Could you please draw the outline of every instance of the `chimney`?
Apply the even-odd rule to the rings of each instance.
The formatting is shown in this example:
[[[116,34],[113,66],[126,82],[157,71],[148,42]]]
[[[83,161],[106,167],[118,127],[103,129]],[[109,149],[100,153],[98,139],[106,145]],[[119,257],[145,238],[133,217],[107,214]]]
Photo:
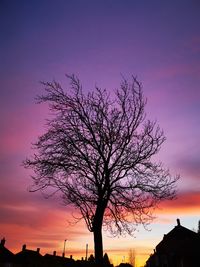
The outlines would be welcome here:
[[[180,219],[177,219],[177,226],[181,226],[180,221]]]
[[[73,257],[74,256],[70,255],[70,259],[73,259]]]
[[[37,248],[37,253],[41,252],[40,251],[40,248]]]
[[[25,251],[26,249],[26,245],[25,243],[22,247],[22,251]]]
[[[1,240],[1,244],[4,248],[5,243],[6,239],[5,241],[5,237]]]
[[[53,251],[53,256],[56,256],[56,251]]]

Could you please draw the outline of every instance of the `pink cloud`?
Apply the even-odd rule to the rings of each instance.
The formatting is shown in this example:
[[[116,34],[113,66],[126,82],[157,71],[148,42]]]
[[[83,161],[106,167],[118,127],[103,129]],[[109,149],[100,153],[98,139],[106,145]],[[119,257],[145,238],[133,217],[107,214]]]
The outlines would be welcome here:
[[[200,209],[200,192],[184,192],[179,194],[178,193],[177,199],[171,201],[167,201],[163,202],[159,205],[159,208],[156,212],[159,214],[196,214]]]
[[[67,239],[76,242],[81,238],[88,236],[89,232],[87,231],[83,221],[78,224],[74,226],[68,223],[72,220],[71,212],[70,209],[62,210],[57,209],[52,207],[50,202],[48,206],[41,203],[36,205],[30,205],[24,204],[23,206],[15,205],[13,202],[13,206],[5,205],[0,207],[1,211],[1,217],[0,222],[1,234],[6,237],[8,241],[8,245],[11,249],[15,251],[19,251],[21,246],[25,243],[31,248],[41,247],[45,253],[54,251],[51,249],[63,251],[59,248],[59,244],[67,237]]]

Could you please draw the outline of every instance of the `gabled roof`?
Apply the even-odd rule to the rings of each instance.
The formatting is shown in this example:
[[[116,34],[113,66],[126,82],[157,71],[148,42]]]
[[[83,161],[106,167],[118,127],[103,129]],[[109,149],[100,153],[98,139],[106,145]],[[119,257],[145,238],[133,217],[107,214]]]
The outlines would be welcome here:
[[[187,249],[190,249],[189,247],[191,244],[192,248],[191,249],[194,250],[200,243],[200,235],[196,233],[181,225],[179,219],[177,219],[178,224],[167,234],[164,235],[163,239],[156,247],[156,251],[159,252],[165,252],[171,250],[177,250],[175,251],[182,250],[182,252],[187,245]]]
[[[26,249],[26,247],[24,244],[22,251],[18,252],[15,256],[15,261],[18,262],[22,263],[31,262],[36,262],[41,261],[42,257],[42,256],[39,252],[39,248],[37,251]]]

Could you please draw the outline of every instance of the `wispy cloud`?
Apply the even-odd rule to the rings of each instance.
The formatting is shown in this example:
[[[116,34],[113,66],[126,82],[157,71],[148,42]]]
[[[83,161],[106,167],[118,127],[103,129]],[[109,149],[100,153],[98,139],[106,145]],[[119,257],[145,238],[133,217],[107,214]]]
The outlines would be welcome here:
[[[180,193],[177,197],[177,199],[170,201],[165,201],[159,205],[159,209],[156,212],[159,214],[172,214],[176,213],[177,215],[180,214],[196,214],[200,209],[200,192],[182,192],[184,193]]]

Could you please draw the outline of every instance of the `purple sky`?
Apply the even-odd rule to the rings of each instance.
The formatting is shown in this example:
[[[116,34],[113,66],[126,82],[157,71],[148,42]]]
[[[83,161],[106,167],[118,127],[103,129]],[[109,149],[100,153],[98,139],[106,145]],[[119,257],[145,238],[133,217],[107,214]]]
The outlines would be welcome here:
[[[155,246],[157,241],[161,239],[163,234],[173,226],[175,216],[180,216],[186,226],[191,229],[196,227],[199,214],[200,202],[200,147],[199,143],[200,129],[200,2],[196,0],[155,1],[117,0],[108,1],[86,0],[50,1],[40,0],[28,1],[0,0],[0,103],[1,107],[0,126],[0,225],[3,232],[8,241],[8,246],[19,250],[22,243],[31,239],[34,247],[43,244],[46,249],[49,243],[49,231],[39,238],[39,230],[42,223],[44,229],[55,232],[52,243],[59,239],[64,241],[63,233],[70,234],[79,242],[87,233],[83,225],[77,226],[76,230],[66,230],[64,222],[60,223],[60,218],[65,218],[65,209],[58,201],[50,200],[44,200],[39,193],[31,194],[26,191],[31,182],[28,171],[23,169],[21,161],[31,154],[31,145],[45,129],[44,124],[49,112],[44,106],[35,105],[34,98],[37,94],[41,94],[43,89],[38,81],[49,81],[55,79],[63,83],[63,87],[68,86],[68,82],[65,77],[65,73],[78,75],[84,86],[85,90],[92,90],[96,84],[111,91],[120,85],[121,74],[128,78],[133,74],[143,83],[144,93],[148,98],[147,113],[149,118],[157,121],[164,130],[167,139],[158,157],[174,174],[180,173],[182,177],[178,184],[179,198],[165,207],[166,213],[159,213],[157,222],[152,225],[151,236],[141,230],[141,235],[137,234],[132,244],[126,243],[118,248],[106,241],[110,250],[125,251],[131,246],[136,247],[139,255],[144,247],[137,242],[144,235],[143,243],[148,243],[149,250]],[[74,244],[74,251],[82,246]],[[22,232],[22,225],[26,228],[26,232]],[[146,235],[152,242],[145,241]],[[51,223],[51,216],[56,220]],[[73,231],[78,232],[77,238]],[[172,204],[176,212],[171,209]],[[55,242],[51,248],[56,247]]]

